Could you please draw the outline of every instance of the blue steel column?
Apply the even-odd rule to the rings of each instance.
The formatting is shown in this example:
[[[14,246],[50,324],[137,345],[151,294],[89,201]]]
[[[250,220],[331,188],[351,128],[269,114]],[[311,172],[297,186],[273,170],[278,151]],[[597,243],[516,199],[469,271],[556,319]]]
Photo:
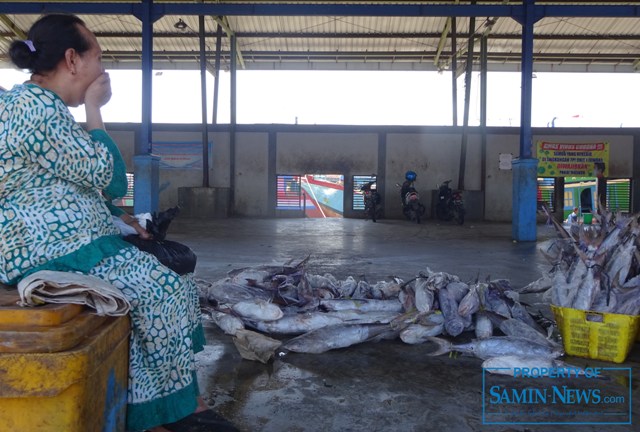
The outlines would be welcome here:
[[[457,82],[458,75],[457,74],[457,21],[456,17],[451,17],[451,62],[452,84],[452,124],[454,127],[458,125],[458,121]]]
[[[202,125],[202,171],[203,175],[202,186],[206,188],[210,187],[209,176],[209,157],[207,111],[206,73],[207,73],[206,47],[205,40],[205,20],[203,15],[199,15],[199,34],[200,56],[201,93]]]
[[[237,83],[237,39],[234,33],[230,38],[230,71],[231,75],[230,80],[230,193],[229,204],[232,214],[235,214],[235,199],[236,153],[236,144],[237,108],[237,99],[236,95]]]
[[[218,103],[219,88],[220,76],[221,52],[222,28],[220,24],[218,24],[216,34],[216,43],[215,66],[215,73],[213,101],[212,124],[217,125]]]
[[[538,160],[531,157],[532,153],[531,109],[532,103],[533,46],[533,30],[535,21],[534,8],[534,0],[526,0],[522,25],[522,68],[521,103],[520,149],[520,157],[513,162],[512,236],[515,241],[536,241],[537,237],[536,216],[537,168]]]
[[[158,210],[159,192],[159,157],[151,155],[152,149],[151,139],[152,131],[152,117],[151,113],[152,99],[153,35],[153,19],[152,14],[153,0],[143,0],[141,11],[141,16],[137,17],[142,21],[142,117],[139,136],[135,146],[134,167],[134,213],[141,213],[154,212]]]

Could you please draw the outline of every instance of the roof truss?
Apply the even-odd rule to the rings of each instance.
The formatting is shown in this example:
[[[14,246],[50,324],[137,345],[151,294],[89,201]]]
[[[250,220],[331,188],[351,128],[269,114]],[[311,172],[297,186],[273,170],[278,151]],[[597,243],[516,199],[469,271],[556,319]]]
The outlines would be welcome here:
[[[198,15],[205,16],[205,40],[207,57],[214,56],[217,24],[223,26],[225,39],[221,45],[222,65],[229,65],[230,36],[237,38],[236,57],[239,67],[250,69],[371,69],[442,70],[465,51],[469,38],[487,34],[487,59],[489,69],[519,70],[521,59],[521,20],[526,8],[535,15],[533,60],[536,70],[603,70],[633,72],[640,62],[640,5],[636,2],[609,2],[509,1],[326,1],[269,2],[205,1],[201,3],[182,1],[142,1],[29,2],[0,2],[0,62],[5,59],[9,44],[14,38],[26,38],[25,32],[41,13],[61,11],[79,14],[96,34],[110,68],[139,68],[142,55],[142,27],[140,18],[147,7],[153,23],[153,67],[197,68],[199,60]],[[452,47],[448,26],[453,18],[457,19],[457,46]],[[180,19],[188,25],[180,32],[173,26]],[[476,28],[468,29],[471,16],[476,17]]]

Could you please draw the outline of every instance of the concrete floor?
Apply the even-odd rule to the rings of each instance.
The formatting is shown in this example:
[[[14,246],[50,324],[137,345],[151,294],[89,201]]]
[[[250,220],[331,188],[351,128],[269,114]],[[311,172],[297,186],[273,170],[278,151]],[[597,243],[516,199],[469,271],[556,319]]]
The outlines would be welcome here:
[[[230,338],[209,321],[205,321],[208,344],[204,352],[198,355],[198,373],[203,396],[210,405],[246,432],[377,431],[554,431],[558,430],[599,431],[605,427],[611,431],[633,431],[633,426],[574,425],[570,426],[521,424],[483,425],[482,375],[481,360],[473,357],[428,356],[430,345],[408,345],[399,340],[363,344],[321,354],[289,354],[266,365],[242,359]],[[393,220],[370,221],[347,219],[230,219],[206,221],[179,218],[172,222],[167,238],[189,245],[199,257],[195,277],[212,281],[224,278],[228,270],[263,265],[311,255],[306,271],[316,274],[330,273],[340,279],[350,275],[373,282],[395,275],[407,281],[426,267],[460,276],[461,280],[509,278],[513,287],[520,287],[539,278],[549,267],[537,248],[541,241],[556,237],[553,229],[545,225],[538,225],[538,243],[513,243],[510,224],[469,223],[462,226],[438,224],[430,219],[419,225]],[[635,369],[640,365],[640,344],[636,344],[626,362],[622,365],[578,358],[566,357],[565,362],[584,367],[633,367],[634,375],[630,384],[623,372],[609,371],[613,379],[598,382],[597,386],[613,394],[633,394],[633,425],[639,423],[640,397]],[[549,312],[538,296],[529,296],[526,301]],[[534,382],[535,386],[558,384],[557,380],[544,378]],[[505,385],[514,383],[513,377],[492,377]],[[529,381],[518,386],[533,385]]]

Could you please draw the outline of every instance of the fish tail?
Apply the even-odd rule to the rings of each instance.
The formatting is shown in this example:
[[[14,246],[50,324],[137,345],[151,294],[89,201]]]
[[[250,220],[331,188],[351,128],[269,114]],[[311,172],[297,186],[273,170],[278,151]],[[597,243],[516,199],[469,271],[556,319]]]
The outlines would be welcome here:
[[[437,356],[451,352],[453,349],[453,345],[449,341],[437,337],[427,336],[426,339],[427,342],[431,342],[436,344],[437,348],[436,350],[429,353],[426,355],[433,356]]]

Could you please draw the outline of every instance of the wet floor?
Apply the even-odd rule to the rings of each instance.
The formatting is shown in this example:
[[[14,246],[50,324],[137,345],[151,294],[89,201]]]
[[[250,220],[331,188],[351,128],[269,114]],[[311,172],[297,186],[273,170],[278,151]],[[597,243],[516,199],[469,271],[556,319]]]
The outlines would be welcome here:
[[[198,374],[203,395],[208,403],[233,422],[243,431],[309,432],[314,431],[524,431],[557,431],[558,424],[510,424],[519,421],[517,416],[500,418],[505,424],[491,425],[490,407],[483,398],[483,375],[480,360],[472,357],[452,356],[429,357],[430,345],[408,345],[399,340],[366,343],[321,354],[288,354],[268,364],[243,360],[231,340],[210,321],[205,320],[208,345],[198,356]],[[343,219],[231,219],[207,221],[176,219],[170,228],[168,238],[188,244],[198,255],[197,278],[213,281],[223,278],[231,269],[277,263],[310,255],[307,271],[316,274],[330,273],[340,279],[351,276],[373,282],[395,276],[408,280],[427,268],[457,275],[463,280],[505,278],[516,288],[538,279],[550,267],[538,249],[555,236],[551,227],[538,225],[538,242],[513,243],[510,224],[471,223],[463,226],[437,224],[431,220],[419,225],[401,221],[370,221]],[[607,370],[608,380],[561,381],[577,388],[597,387],[602,393],[623,396],[633,409],[633,424],[637,424],[640,394],[629,402],[639,392],[634,371],[640,364],[640,344],[636,344],[626,362],[619,364],[569,357],[563,360],[581,367],[634,367],[630,381],[627,370]],[[549,378],[530,381],[494,375],[485,378],[485,386],[495,382],[520,388],[539,388],[557,385],[560,381]],[[604,425],[573,424],[566,430],[601,431]],[[527,296],[527,302],[547,314],[546,304],[537,296]],[[563,422],[584,423],[578,414],[564,414]],[[606,425],[612,431],[633,430],[631,425]],[[550,409],[548,403],[531,405],[542,414]],[[611,422],[602,416],[590,422]],[[593,412],[593,405],[578,405]],[[542,418],[538,423],[550,422]]]

